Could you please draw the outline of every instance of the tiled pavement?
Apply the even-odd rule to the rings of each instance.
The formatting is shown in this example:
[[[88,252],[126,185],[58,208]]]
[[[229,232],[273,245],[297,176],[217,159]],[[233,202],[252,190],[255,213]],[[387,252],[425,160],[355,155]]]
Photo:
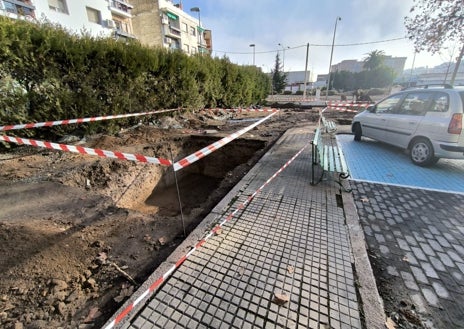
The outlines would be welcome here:
[[[455,194],[360,182],[352,183],[354,196],[360,219],[363,226],[370,255],[375,257],[379,268],[378,282],[387,289],[379,289],[381,296],[385,298],[393,298],[396,302],[405,301],[413,304],[422,319],[431,328],[464,328],[464,196]]]
[[[361,142],[354,142],[352,135],[344,134],[346,135],[337,135],[337,139],[344,151],[350,170],[353,179],[372,182],[376,183],[383,182],[387,184],[449,192],[464,193],[464,160],[454,160],[442,159],[435,165],[431,167],[419,167],[412,164],[407,154],[399,149],[364,137]]]
[[[356,292],[350,245],[344,214],[337,188],[327,181],[315,187],[309,186],[310,162],[310,146],[230,221],[225,224],[220,234],[214,236],[182,264],[134,317],[128,317],[121,327],[142,329],[147,328],[356,328],[361,328],[360,306]],[[292,129],[286,133],[245,177],[229,198],[230,202],[216,210],[216,221],[220,222],[240,205],[309,141],[309,129]],[[275,293],[288,295],[290,301],[280,306],[273,301]]]

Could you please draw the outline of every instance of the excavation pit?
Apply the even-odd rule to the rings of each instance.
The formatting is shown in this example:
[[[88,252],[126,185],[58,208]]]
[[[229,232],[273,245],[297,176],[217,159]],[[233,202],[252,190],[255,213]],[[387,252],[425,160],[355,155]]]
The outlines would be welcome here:
[[[180,204],[181,202],[183,215],[192,216],[205,215],[227,193],[261,156],[266,146],[266,142],[259,140],[237,139],[194,163],[174,173],[173,168],[165,168],[157,167],[155,173],[151,170],[145,173],[140,177],[134,178],[134,183],[124,193],[118,203],[120,207],[136,210],[148,214],[154,214],[164,217],[180,216]],[[191,136],[180,141],[175,160],[179,160],[215,142],[220,139],[210,136]]]

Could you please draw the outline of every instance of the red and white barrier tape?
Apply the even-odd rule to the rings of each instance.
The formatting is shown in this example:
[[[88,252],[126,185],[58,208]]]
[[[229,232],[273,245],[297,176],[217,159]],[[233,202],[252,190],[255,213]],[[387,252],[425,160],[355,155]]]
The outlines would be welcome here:
[[[260,109],[262,108],[257,109],[253,108],[245,108],[229,109],[225,109],[215,108],[213,109],[204,109],[204,111],[223,111],[242,112],[274,112],[279,110],[272,108],[266,108]]]
[[[96,117],[86,118],[73,119],[52,121],[36,123],[21,124],[13,125],[0,126],[0,131],[16,130],[21,129],[29,129],[34,128],[55,126],[59,125],[78,124],[88,122],[93,122],[114,119],[133,117],[155,114],[176,111],[179,109],[170,109],[168,110],[162,110],[145,112],[128,114],[116,115],[112,115]]]
[[[261,192],[270,182],[286,168],[300,155],[309,144],[306,144],[301,150],[288,161],[276,172],[257,190],[252,194],[219,224],[218,224],[201,240],[186,254],[179,259],[170,269],[155,281],[152,285],[121,312],[103,329],[110,329],[121,322],[134,308],[136,306],[146,298],[150,296],[175,270],[197,250],[222,227],[225,223],[229,221],[242,209],[255,198],[257,194]]]
[[[111,158],[122,159],[131,161],[148,163],[162,165],[167,166],[171,166],[172,162],[169,160],[161,158],[150,157],[138,154],[130,154],[126,153],[109,151],[105,150],[88,148],[84,147],[70,145],[53,143],[44,141],[34,140],[23,138],[11,137],[3,135],[0,135],[0,141],[4,141],[21,145],[30,145],[32,146],[58,150],[68,152]]]
[[[237,138],[241,135],[247,132],[263,122],[267,120],[277,113],[279,112],[277,110],[269,115],[253,124],[230,135],[188,156],[174,163],[174,170],[177,171],[188,166],[204,157],[209,154],[217,150],[228,143]]]
[[[345,107],[336,107],[328,106],[327,109],[330,110],[337,110],[343,112],[351,112],[356,113],[360,112],[358,110],[354,110],[348,109]]]
[[[370,103],[365,103],[347,102],[329,101],[325,103],[328,105],[326,106],[337,107],[366,107],[372,104]]]

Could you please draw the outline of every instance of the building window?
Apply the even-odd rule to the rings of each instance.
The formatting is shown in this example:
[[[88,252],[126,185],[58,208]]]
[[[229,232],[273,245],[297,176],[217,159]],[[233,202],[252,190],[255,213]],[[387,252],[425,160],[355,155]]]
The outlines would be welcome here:
[[[68,14],[68,11],[67,7],[66,0],[48,0],[49,8],[51,10],[62,13]]]
[[[192,36],[196,36],[196,31],[195,27],[190,26],[190,33]]]
[[[20,1],[16,1],[16,3],[7,1],[3,1],[4,9],[6,12],[20,15],[25,16],[33,16],[33,11],[29,8],[25,6],[27,6],[26,2],[24,7],[18,2]]]
[[[182,23],[182,31],[187,33],[188,31],[188,27],[186,23]]]
[[[4,5],[5,9],[7,12],[16,14],[17,12],[16,6],[12,3],[5,1],[4,0]]]
[[[86,7],[87,14],[88,18],[89,21],[94,23],[101,24],[101,15],[100,11],[97,10],[89,7]]]
[[[184,44],[183,47],[184,52],[188,54],[189,52],[189,45]]]

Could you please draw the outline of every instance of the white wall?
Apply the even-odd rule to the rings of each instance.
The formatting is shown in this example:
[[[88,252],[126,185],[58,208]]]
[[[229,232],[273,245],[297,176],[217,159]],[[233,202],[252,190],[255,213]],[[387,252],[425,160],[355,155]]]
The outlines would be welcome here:
[[[56,23],[73,32],[79,34],[84,31],[94,36],[110,36],[114,30],[105,27],[105,20],[111,19],[112,15],[109,9],[109,4],[107,0],[66,0],[68,14],[54,11],[49,9],[48,0],[34,0],[33,3],[36,8],[36,18],[42,20],[45,18],[52,23]],[[100,11],[102,20],[101,24],[89,22],[86,9],[86,6]]]

